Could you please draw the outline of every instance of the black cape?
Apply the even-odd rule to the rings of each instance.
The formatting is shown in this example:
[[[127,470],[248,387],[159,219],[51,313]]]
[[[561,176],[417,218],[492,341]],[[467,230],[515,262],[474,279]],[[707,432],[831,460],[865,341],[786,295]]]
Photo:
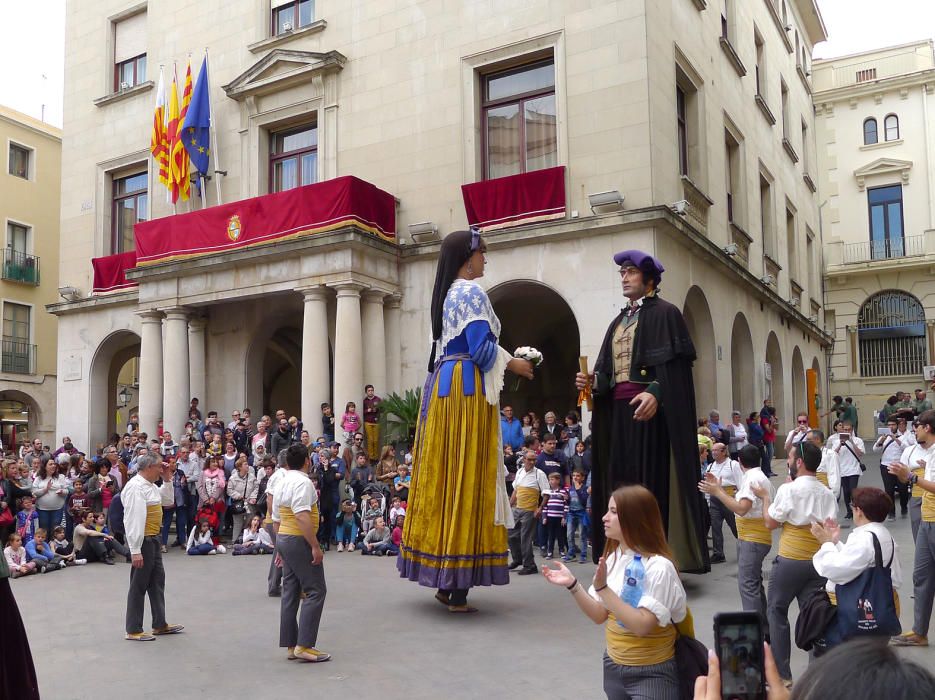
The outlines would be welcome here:
[[[639,430],[665,430],[668,435],[668,452],[651,453],[647,458],[654,463],[641,465],[642,470],[667,470],[664,484],[644,484],[653,492],[660,504],[669,543],[681,572],[702,573],[710,571],[709,555],[705,538],[708,516],[703,497],[696,486],[700,478],[692,365],[697,355],[682,314],[675,306],[657,296],[644,298],[632,347],[631,368],[652,368],[661,390],[658,413]],[[592,544],[595,563],[603,551],[605,540],[601,519],[605,513],[610,495],[621,484],[646,482],[636,471],[613,457],[614,449],[626,451],[629,446],[614,441],[625,441],[629,424],[616,423],[613,393],[613,332],[623,317],[622,311],[609,326],[595,365],[594,408],[592,418]],[[625,409],[617,406],[617,422]]]

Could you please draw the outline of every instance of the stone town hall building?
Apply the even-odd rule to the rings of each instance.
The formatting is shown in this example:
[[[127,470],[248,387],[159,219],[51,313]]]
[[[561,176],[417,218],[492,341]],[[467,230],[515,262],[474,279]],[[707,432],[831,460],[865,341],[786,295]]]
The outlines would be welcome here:
[[[250,405],[255,415],[280,407],[303,417],[315,433],[320,402],[360,400],[365,382],[381,393],[421,385],[429,349],[428,309],[439,237],[475,222],[487,231],[489,266],[484,282],[504,324],[503,345],[534,344],[547,355],[540,377],[515,402],[518,408],[569,410],[574,402],[572,379],[579,353],[593,358],[622,298],[612,253],[629,247],[651,251],[667,265],[662,294],[685,311],[698,348],[694,386],[699,410],[756,410],[770,396],[785,426],[806,406],[806,370],[825,386],[825,350],[830,340],[824,329],[810,64],[812,47],[826,38],[815,0],[592,0],[497,2],[490,0],[240,0],[233,2],[103,0],[68,3],[61,218],[61,285],[76,288],[70,300],[48,307],[59,319],[57,432],[84,446],[101,442],[134,409],[151,434],[161,416],[175,434],[182,428],[191,395],[224,414]],[[183,204],[174,217],[148,153],[159,66],[183,74],[188,54],[196,75],[204,48],[210,51],[211,93],[221,170],[207,186],[207,206]]]

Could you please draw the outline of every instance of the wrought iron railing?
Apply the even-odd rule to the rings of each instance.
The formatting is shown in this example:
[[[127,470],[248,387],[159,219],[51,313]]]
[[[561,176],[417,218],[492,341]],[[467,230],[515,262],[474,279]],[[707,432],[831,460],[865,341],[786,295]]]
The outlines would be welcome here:
[[[924,254],[924,235],[913,236],[844,244],[843,259],[844,264],[917,256]]]
[[[27,342],[5,337],[0,342],[0,372],[19,374],[36,374],[36,364],[37,346]]]
[[[0,276],[5,280],[25,283],[34,285],[38,285],[40,281],[39,257],[9,248],[3,249],[2,268],[0,268]]]

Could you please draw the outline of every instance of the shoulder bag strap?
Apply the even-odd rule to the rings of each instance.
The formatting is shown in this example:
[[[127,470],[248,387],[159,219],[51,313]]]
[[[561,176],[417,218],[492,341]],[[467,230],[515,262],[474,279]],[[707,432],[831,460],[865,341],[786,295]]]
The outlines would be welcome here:
[[[855,458],[858,462],[859,463],[860,462],[860,458],[858,457],[854,451],[850,446],[847,441],[841,441],[841,444],[848,449],[848,450]]]
[[[882,557],[882,552],[880,543],[875,533],[871,532],[870,533],[873,541],[873,545],[875,554],[875,568],[883,568]],[[892,557],[890,562],[892,564]],[[894,553],[895,555],[895,548]]]

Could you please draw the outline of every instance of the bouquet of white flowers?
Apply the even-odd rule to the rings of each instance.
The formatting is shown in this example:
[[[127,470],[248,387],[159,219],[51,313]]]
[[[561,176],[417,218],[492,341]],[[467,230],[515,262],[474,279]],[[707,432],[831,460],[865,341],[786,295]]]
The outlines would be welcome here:
[[[512,357],[525,360],[531,363],[533,367],[537,367],[543,362],[544,358],[541,352],[536,348],[529,346],[517,347]],[[515,393],[518,389],[520,384],[521,378],[517,377],[511,390]]]

